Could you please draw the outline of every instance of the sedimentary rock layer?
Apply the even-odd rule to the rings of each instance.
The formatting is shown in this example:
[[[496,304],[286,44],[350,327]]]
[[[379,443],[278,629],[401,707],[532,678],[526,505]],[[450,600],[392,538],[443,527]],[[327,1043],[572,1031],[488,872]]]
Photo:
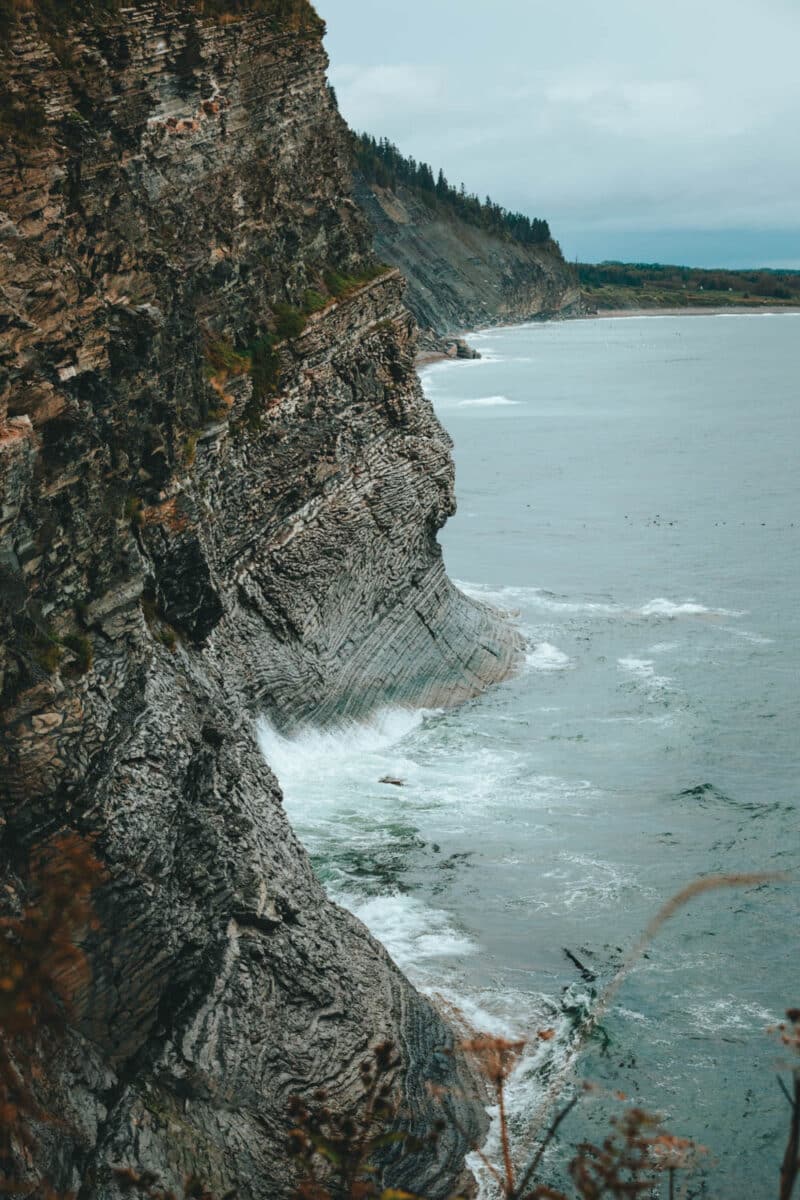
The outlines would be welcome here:
[[[153,3],[52,33],[25,15],[2,56],[5,144],[0,165],[0,275],[3,333],[0,367],[0,786],[4,820],[0,850],[7,879],[24,880],[29,854],[65,828],[92,836],[108,876],[94,897],[100,927],[85,937],[92,975],[75,999],[76,1025],[39,1075],[40,1102],[67,1124],[43,1130],[25,1172],[85,1198],[115,1195],[112,1163],[152,1170],[167,1187],[194,1171],[213,1189],[272,1200],[290,1189],[284,1146],[286,1098],[319,1083],[345,1108],[358,1093],[358,1065],[369,1045],[388,1035],[402,1048],[409,1124],[424,1129],[435,1111],[423,1082],[459,1083],[451,1032],[355,919],[328,902],[283,813],[278,783],[256,747],[256,719],[267,711],[282,727],[364,714],[381,703],[450,704],[475,694],[513,668],[517,642],[492,612],[461,596],[445,576],[435,534],[454,508],[451,449],[414,375],[415,332],[397,271],[374,271],[367,228],[351,197],[348,135],[330,100],[319,34],[258,14],[219,22]],[[448,1194],[465,1149],[461,1136],[449,1127],[438,1148],[397,1175],[436,1196]],[[476,1133],[480,1118],[466,1105],[461,1120]]]
[[[577,278],[552,242],[542,246],[524,244],[489,233],[440,210],[431,211],[410,189],[401,185],[395,191],[370,184],[356,176],[356,195],[373,231],[375,252],[381,260],[400,268],[408,280],[407,301],[421,328],[423,346],[432,350],[454,345],[454,335],[483,326],[565,315],[580,310],[581,296]]]

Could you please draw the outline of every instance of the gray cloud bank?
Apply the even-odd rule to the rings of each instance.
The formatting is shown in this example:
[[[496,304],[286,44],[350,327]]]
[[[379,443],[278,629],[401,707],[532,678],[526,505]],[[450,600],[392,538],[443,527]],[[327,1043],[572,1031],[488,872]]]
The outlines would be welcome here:
[[[391,0],[318,0],[317,7],[328,22],[332,77],[343,113],[354,128],[389,137],[405,152],[444,168],[449,178],[511,207],[547,217],[568,256],[676,260],[704,265],[800,265],[800,70],[800,0],[549,0]]]

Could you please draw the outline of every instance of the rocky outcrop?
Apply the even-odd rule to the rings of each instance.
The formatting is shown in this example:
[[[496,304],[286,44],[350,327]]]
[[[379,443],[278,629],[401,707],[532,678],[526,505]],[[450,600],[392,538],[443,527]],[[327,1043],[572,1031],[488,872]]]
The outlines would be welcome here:
[[[356,196],[373,230],[375,252],[380,259],[399,268],[408,280],[408,304],[420,326],[423,349],[458,353],[456,336],[461,332],[490,325],[569,315],[581,310],[580,286],[555,244],[529,245],[503,238],[459,219],[455,214],[427,206],[413,190],[401,184],[393,191],[356,176]]]
[[[410,1126],[425,1129],[435,1112],[424,1082],[459,1083],[451,1032],[355,918],[328,902],[284,816],[278,783],[257,748],[256,722],[266,712],[282,727],[361,715],[382,703],[442,705],[469,698],[513,669],[517,642],[491,611],[462,596],[446,578],[435,534],[454,507],[451,448],[414,375],[415,333],[398,271],[374,269],[368,230],[350,194],[349,138],[325,87],[326,62],[316,26],[259,13],[218,21],[154,1],[48,34],[24,15],[2,57],[7,137],[0,165],[0,279],[4,335],[0,365],[0,780],[3,869],[22,878],[30,852],[61,829],[91,835],[108,877],[95,895],[99,928],[86,936],[92,979],[75,998],[76,1025],[37,1083],[43,1104],[67,1123],[43,1134],[27,1172],[86,1199],[116,1195],[112,1164],[150,1170],[168,1187],[197,1172],[215,1192],[274,1200],[291,1185],[283,1147],[287,1097],[321,1082],[345,1109],[358,1093],[358,1066],[370,1044],[388,1035],[400,1046]],[[388,1175],[445,1196],[461,1168],[464,1140],[448,1125],[438,1151]],[[481,1119],[466,1105],[461,1118],[474,1136]]]

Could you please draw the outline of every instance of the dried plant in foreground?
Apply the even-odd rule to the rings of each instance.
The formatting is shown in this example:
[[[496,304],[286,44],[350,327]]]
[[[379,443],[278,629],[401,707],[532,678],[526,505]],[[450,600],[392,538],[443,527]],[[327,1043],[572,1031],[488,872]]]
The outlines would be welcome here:
[[[792,1078],[792,1086],[790,1091],[779,1077],[779,1083],[790,1105],[791,1110],[789,1135],[780,1173],[779,1200],[790,1200],[800,1172],[800,1065],[795,1065],[791,1068]],[[777,1032],[783,1045],[800,1057],[800,1008],[793,1008],[786,1011],[786,1021],[777,1026]]]
[[[30,867],[27,905],[16,915],[0,916],[0,1165],[6,1173],[0,1192],[34,1192],[44,1200],[62,1200],[43,1181],[13,1181],[11,1173],[35,1148],[35,1125],[53,1121],[35,1094],[34,1080],[43,1076],[38,1064],[43,1035],[63,1033],[76,996],[89,978],[88,961],[77,943],[86,930],[95,926],[90,894],[104,876],[89,844],[73,833],[52,840],[34,856]],[[510,1138],[506,1087],[525,1042],[479,1035],[460,1043],[459,1050],[471,1057],[495,1094],[499,1121],[500,1161],[494,1164],[480,1147],[472,1144],[504,1200],[610,1200],[661,1195],[663,1179],[673,1200],[677,1173],[691,1170],[705,1150],[687,1139],[663,1132],[658,1118],[635,1106],[612,1122],[612,1130],[599,1146],[582,1142],[568,1167],[575,1192],[570,1196],[537,1180],[544,1155],[582,1094],[580,1090],[556,1113],[545,1133],[537,1139],[526,1166],[515,1165]],[[411,1192],[381,1186],[376,1159],[388,1150],[398,1162],[425,1149],[431,1153],[446,1122],[439,1120],[423,1138],[397,1129],[400,1060],[391,1041],[382,1043],[359,1065],[362,1099],[355,1114],[336,1114],[323,1090],[316,1091],[310,1104],[295,1096],[288,1105],[291,1124],[287,1149],[300,1177],[291,1200],[424,1200]],[[555,1077],[548,1092],[548,1109],[565,1094],[575,1057],[609,1007],[623,981],[663,924],[693,897],[718,888],[758,885],[784,876],[749,874],[711,877],[691,883],[662,907],[580,1028],[570,1064]],[[217,1200],[200,1179],[188,1177],[180,1194],[165,1189],[155,1176],[122,1166],[114,1171],[119,1188],[154,1200]],[[792,1067],[792,1091],[780,1083],[791,1106],[790,1133],[780,1173],[779,1200],[791,1200],[800,1171],[800,1065]],[[777,1031],[782,1045],[800,1055],[800,1009],[791,1009]],[[549,1028],[536,1034],[542,1043],[551,1040],[555,1032]],[[233,1200],[236,1192],[228,1192],[220,1200]]]
[[[606,1014],[625,980],[644,954],[662,927],[695,897],[709,892],[732,888],[748,887],[777,882],[788,882],[788,876],[782,873],[737,873],[704,877],[693,881],[669,898],[648,924],[640,939],[628,954],[619,969],[600,995],[594,1007],[584,1018],[577,1030],[571,1054],[560,1070],[554,1073],[543,1098],[531,1120],[530,1138],[534,1141],[548,1116],[564,1091],[573,1072],[575,1062],[592,1034]]]
[[[622,1118],[612,1121],[613,1130],[600,1147],[587,1143],[581,1144],[570,1166],[570,1172],[581,1200],[598,1200],[602,1197],[624,1198],[652,1194],[657,1175],[663,1173],[667,1174],[670,1200],[674,1197],[676,1171],[692,1169],[705,1150],[689,1140],[665,1133],[661,1130],[659,1118],[634,1106]]]

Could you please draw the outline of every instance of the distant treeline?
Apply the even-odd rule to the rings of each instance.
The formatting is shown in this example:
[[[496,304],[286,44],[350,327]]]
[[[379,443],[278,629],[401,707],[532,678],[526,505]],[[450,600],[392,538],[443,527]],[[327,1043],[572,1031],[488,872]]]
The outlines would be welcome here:
[[[748,270],[705,269],[655,264],[629,264],[612,261],[598,264],[577,264],[579,282],[584,288],[647,289],[653,288],[672,291],[732,293],[744,299],[758,298],[800,302],[800,271],[758,269]]]
[[[392,190],[400,184],[410,189],[430,208],[449,212],[466,222],[499,236],[528,245],[542,245],[552,241],[548,222],[540,218],[531,218],[521,213],[508,211],[488,197],[483,202],[476,195],[467,193],[463,182],[458,188],[449,183],[441,169],[436,177],[429,164],[402,155],[398,148],[385,138],[378,140],[366,133],[353,135],[355,154],[358,166],[367,181]]]

